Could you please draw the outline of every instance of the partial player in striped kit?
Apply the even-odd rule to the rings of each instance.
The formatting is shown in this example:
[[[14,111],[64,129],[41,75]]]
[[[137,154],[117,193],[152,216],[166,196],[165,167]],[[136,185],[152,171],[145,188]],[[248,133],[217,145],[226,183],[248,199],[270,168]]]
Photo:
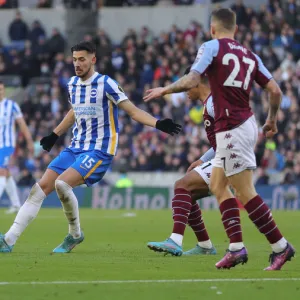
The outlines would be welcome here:
[[[211,255],[216,254],[216,250],[210,239],[203,220],[202,212],[197,200],[206,197],[210,195],[210,189],[209,189],[213,163],[212,162],[215,155],[216,145],[216,137],[214,131],[214,120],[215,116],[212,96],[210,87],[207,76],[201,76],[200,83],[195,87],[188,90],[186,95],[193,101],[201,101],[204,107],[203,118],[206,132],[211,148],[189,167],[186,174],[174,184],[174,197],[172,201],[173,221],[173,228],[172,233],[169,238],[161,242],[149,242],[147,246],[154,251],[169,253],[176,256],[187,255]],[[240,214],[237,201],[228,186],[224,191],[224,197],[232,202],[235,208],[233,217],[230,221],[234,224],[228,228],[227,232],[230,237],[230,249],[234,250],[236,246],[242,243],[242,231],[240,223]],[[185,229],[187,224],[191,227],[197,239],[196,247],[184,252],[182,248]],[[226,211],[222,216],[224,227],[228,219]],[[189,74],[191,67],[186,70],[185,75]]]
[[[11,228],[4,236],[0,236],[0,252],[11,252],[15,243],[30,221],[36,217],[44,200],[48,194],[55,190],[62,204],[64,212],[69,224],[69,233],[61,244],[52,251],[56,253],[68,253],[77,245],[83,241],[84,236],[80,226],[78,202],[72,188],[84,184],[90,186],[101,180],[110,166],[117,149],[119,129],[118,124],[118,107],[127,112],[132,119],[145,125],[156,128],[171,135],[178,134],[182,128],[170,119],[158,120],[130,102],[121,87],[112,79],[108,76],[95,72],[94,66],[96,62],[96,49],[92,42],[81,42],[71,48],[76,76],[72,77],[68,83],[69,100],[72,107],[61,123],[56,127],[52,133],[41,140],[41,146],[49,152],[59,137],[74,125],[73,130],[73,138],[69,147],[64,150],[49,164],[48,168],[40,181],[34,185],[28,198],[20,210]]]
[[[9,161],[11,156],[14,152],[16,144],[16,136],[15,125],[17,124],[21,132],[24,136],[26,140],[27,144],[27,148],[31,157],[33,154],[33,144],[30,132],[24,120],[20,109],[17,103],[12,100],[5,98],[5,88],[4,83],[0,80],[0,199],[5,190],[11,202],[11,207],[7,211],[7,213],[14,213],[18,212],[20,205],[20,200],[18,195],[17,188],[15,181],[8,169]]]

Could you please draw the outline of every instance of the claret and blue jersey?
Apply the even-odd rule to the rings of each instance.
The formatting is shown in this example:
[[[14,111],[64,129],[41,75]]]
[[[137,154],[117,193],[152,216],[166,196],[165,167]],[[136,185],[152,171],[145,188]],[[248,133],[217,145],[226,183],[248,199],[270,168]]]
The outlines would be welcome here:
[[[61,153],[49,166],[49,168],[60,174],[69,167],[76,169],[83,177],[87,185],[91,185],[101,179],[109,167],[117,150],[119,129],[118,126],[118,104],[128,98],[120,86],[112,79],[108,76],[95,72],[90,78],[85,81],[76,76],[72,77],[68,83],[69,100],[75,115],[75,124],[73,128],[73,137],[70,146]]]

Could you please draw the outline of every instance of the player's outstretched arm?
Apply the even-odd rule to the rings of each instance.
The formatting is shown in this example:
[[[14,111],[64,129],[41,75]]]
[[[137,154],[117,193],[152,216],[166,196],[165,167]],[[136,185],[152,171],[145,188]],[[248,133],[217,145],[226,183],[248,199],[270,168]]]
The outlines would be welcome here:
[[[169,119],[158,120],[152,116],[148,113],[140,109],[134,105],[131,101],[127,100],[121,102],[121,103],[117,106],[123,110],[134,120],[145,125],[156,128],[173,136],[174,134],[178,134],[181,130],[181,125],[174,123],[173,120]]]
[[[51,134],[41,139],[40,144],[43,148],[45,150],[49,152],[52,148],[56,142],[59,137],[60,136],[66,132],[75,122],[75,115],[73,109],[71,109],[64,118],[59,125],[55,128]]]
[[[27,148],[31,156],[32,154],[32,157],[34,153],[34,149],[32,137],[28,127],[23,117],[16,119],[16,122],[21,132],[24,136],[26,140],[27,146]]]
[[[181,78],[175,82],[165,87],[160,87],[152,89],[146,90],[146,94],[143,98],[145,102],[147,102],[153,99],[169,94],[183,92],[197,86],[200,82],[201,78],[199,73],[194,71],[191,71],[190,73]]]
[[[266,137],[271,138],[277,133],[277,115],[280,107],[282,96],[282,92],[280,88],[274,79],[271,79],[265,87],[265,88],[269,93],[269,110],[267,119],[265,125],[263,126],[263,130],[266,136]]]

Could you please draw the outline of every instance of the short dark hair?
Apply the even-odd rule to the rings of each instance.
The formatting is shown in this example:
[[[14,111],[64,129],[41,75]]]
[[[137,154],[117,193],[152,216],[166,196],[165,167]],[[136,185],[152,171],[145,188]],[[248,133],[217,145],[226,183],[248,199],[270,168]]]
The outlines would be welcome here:
[[[87,51],[88,53],[95,54],[96,52],[96,47],[94,43],[92,42],[86,41],[82,41],[72,47],[71,50],[72,54],[75,51]]]
[[[208,77],[204,74],[202,74],[201,77],[201,83],[204,84],[208,84],[209,82]],[[192,66],[193,65],[191,65],[187,67],[184,73],[184,75],[186,75],[190,73]]]
[[[221,23],[223,28],[230,31],[234,30],[236,25],[236,15],[234,11],[229,8],[221,8],[213,11],[211,15],[211,18],[216,20],[220,22]]]
[[[1,79],[0,81],[0,85],[4,85],[4,83]]]

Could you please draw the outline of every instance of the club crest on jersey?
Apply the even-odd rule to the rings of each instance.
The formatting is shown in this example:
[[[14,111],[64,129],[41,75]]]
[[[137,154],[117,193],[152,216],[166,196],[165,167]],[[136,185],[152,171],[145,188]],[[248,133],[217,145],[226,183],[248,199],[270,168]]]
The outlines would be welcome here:
[[[98,94],[97,89],[93,88],[95,89],[92,89],[90,94],[91,98],[96,98],[97,96],[97,92]]]

